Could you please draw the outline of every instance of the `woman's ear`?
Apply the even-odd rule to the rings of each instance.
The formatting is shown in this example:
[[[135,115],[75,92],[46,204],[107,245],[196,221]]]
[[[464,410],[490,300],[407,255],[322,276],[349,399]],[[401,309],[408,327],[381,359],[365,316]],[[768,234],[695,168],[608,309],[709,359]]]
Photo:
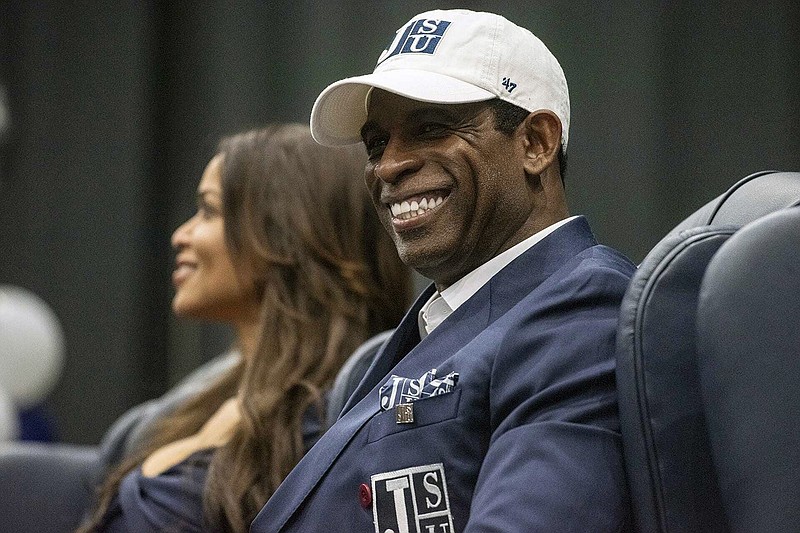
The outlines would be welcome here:
[[[521,124],[525,138],[525,160],[524,169],[531,175],[539,175],[552,166],[558,167],[558,154],[561,141],[561,123],[559,119],[551,110],[541,110],[530,113]]]

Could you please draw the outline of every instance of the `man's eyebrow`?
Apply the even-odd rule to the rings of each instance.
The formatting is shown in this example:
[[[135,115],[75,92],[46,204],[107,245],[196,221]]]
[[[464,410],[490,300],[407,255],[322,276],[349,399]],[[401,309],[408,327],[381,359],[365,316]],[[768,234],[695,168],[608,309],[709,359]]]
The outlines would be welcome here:
[[[451,106],[428,106],[415,109],[409,112],[405,119],[406,122],[411,122],[433,118],[434,119],[455,122],[463,119],[464,113],[460,113]]]
[[[454,109],[453,106],[435,106],[431,105],[417,108],[410,111],[401,121],[406,124],[433,118],[439,120],[454,122],[469,118],[461,115],[468,115],[471,117],[475,113],[469,113],[459,112],[459,109]],[[360,131],[362,139],[368,134],[380,132],[382,128],[373,120],[368,120],[362,127]]]
[[[459,124],[473,119],[487,107],[480,102],[474,103],[446,105],[430,105],[417,108],[410,111],[402,119],[404,124],[412,124],[416,122],[428,120],[439,120],[451,124]],[[367,120],[360,130],[362,141],[367,135],[380,133],[382,129],[375,120]]]

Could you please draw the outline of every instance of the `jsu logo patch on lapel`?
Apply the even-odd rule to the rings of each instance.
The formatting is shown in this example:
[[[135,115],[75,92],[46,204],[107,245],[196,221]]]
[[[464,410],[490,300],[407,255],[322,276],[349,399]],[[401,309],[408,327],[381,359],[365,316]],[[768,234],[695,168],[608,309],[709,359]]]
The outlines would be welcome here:
[[[373,512],[376,533],[453,533],[453,518],[450,508],[443,464],[438,463],[372,475],[371,480],[374,503]]]

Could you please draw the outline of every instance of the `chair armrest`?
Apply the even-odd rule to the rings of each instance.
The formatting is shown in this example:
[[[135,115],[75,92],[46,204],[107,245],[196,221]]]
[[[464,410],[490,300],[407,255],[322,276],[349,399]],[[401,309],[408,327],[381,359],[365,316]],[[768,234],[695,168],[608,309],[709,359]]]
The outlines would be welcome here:
[[[349,357],[338,373],[327,397],[326,416],[326,423],[324,428],[330,427],[338,418],[348,399],[355,390],[380,349],[388,340],[395,330],[391,329],[377,334],[360,345]]]
[[[81,519],[88,505],[93,488],[91,484],[98,464],[96,447],[58,444],[14,443],[2,443],[0,448],[0,522],[3,531],[18,532],[44,532],[53,533],[73,531]]]

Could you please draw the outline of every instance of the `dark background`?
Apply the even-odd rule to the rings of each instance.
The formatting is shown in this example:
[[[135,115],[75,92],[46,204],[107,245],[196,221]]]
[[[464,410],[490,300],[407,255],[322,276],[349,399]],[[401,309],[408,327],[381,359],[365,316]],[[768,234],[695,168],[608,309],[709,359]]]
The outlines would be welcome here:
[[[0,81],[6,86],[14,125],[0,181],[0,282],[25,286],[49,302],[63,322],[67,343],[66,369],[49,402],[64,441],[92,444],[126,408],[154,396],[226,346],[230,335],[221,327],[176,321],[170,314],[172,255],[168,236],[192,212],[197,181],[219,136],[270,121],[307,121],[314,98],[330,81],[368,72],[396,29],[418,12],[437,7],[464,7],[498,12],[538,34],[560,60],[570,85],[572,104],[568,190],[572,211],[588,215],[600,240],[621,249],[637,262],[680,219],[749,173],[763,169],[800,170],[800,7],[793,1],[731,2],[516,1],[496,2],[297,0],[290,2],[61,2],[0,2]]]

